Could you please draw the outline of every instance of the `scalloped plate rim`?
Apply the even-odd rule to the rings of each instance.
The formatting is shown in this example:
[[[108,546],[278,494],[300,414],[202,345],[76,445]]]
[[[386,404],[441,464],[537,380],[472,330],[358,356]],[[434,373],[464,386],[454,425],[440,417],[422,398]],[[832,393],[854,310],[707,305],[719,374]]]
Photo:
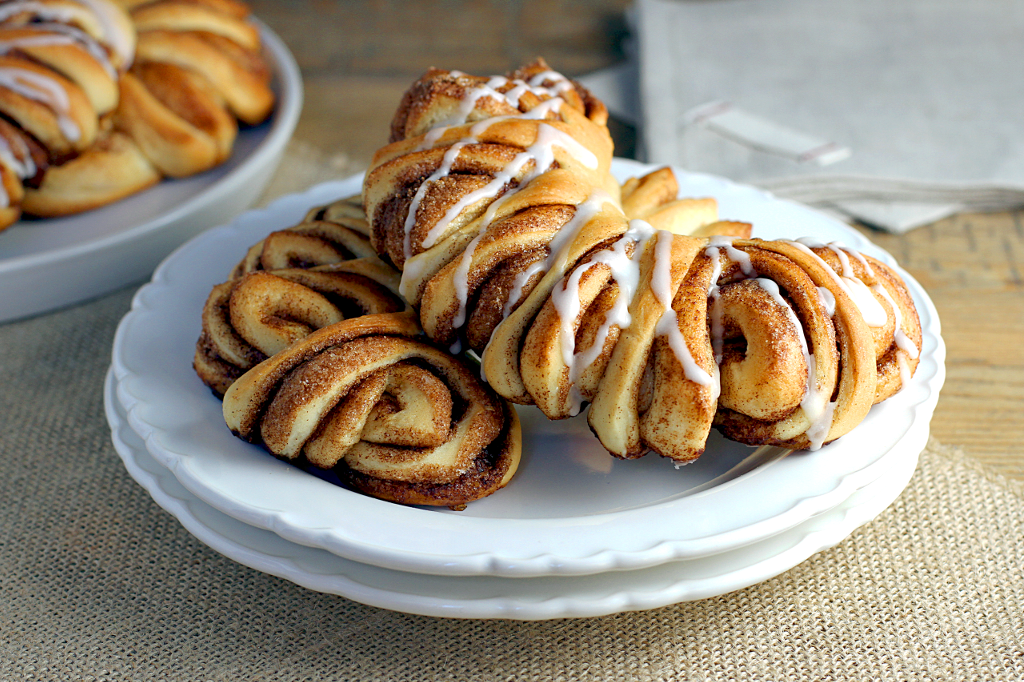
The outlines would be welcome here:
[[[172,473],[153,460],[160,471],[155,473],[139,464],[138,451],[125,439],[125,431],[136,437],[116,400],[116,378],[109,370],[104,383],[104,403],[116,450],[130,475],[164,510],[172,514],[192,535],[214,550],[243,565],[288,580],[308,589],[339,595],[376,607],[434,617],[540,619],[601,616],[619,612],[657,608],[675,603],[713,597],[767,580],[836,544],[883,511],[903,489],[917,463],[918,454],[907,451],[895,483],[878,480],[858,492],[861,499],[853,503],[853,495],[829,512],[840,517],[826,527],[793,528],[778,539],[795,540],[786,550],[731,571],[695,579],[682,577],[661,589],[644,589],[645,570],[617,571],[605,578],[620,583],[619,591],[599,597],[572,593],[573,577],[563,579],[564,592],[557,597],[543,599],[530,594],[533,578],[499,579],[497,584],[510,591],[501,597],[449,599],[437,596],[431,587],[420,574],[406,573],[405,592],[372,583],[376,573],[363,571],[362,580],[350,574],[364,568],[354,561],[311,554],[323,551],[283,540],[284,546],[262,534],[245,542],[236,538],[230,526],[236,520],[210,507],[206,513],[221,514],[228,527],[216,528],[199,517],[193,508],[208,506],[182,487],[185,496],[168,491],[167,484],[179,483]],[[314,572],[302,564],[318,558],[331,562],[336,570]],[[747,555],[756,548],[750,546],[736,550]],[[466,578],[448,575],[443,581],[458,581]]]
[[[138,292],[131,311],[118,329],[114,351],[119,398],[127,407],[131,427],[143,436],[152,455],[171,470],[192,493],[218,509],[248,523],[271,529],[289,540],[326,549],[358,561],[407,570],[450,574],[517,575],[580,574],[618,568],[634,568],[686,557],[694,557],[746,544],[786,529],[841,502],[853,489],[862,488],[884,472],[884,465],[848,474],[826,493],[796,501],[785,513],[756,524],[702,538],[664,538],[643,547],[630,549],[600,548],[585,554],[560,556],[549,549],[536,552],[469,552],[458,556],[408,552],[386,547],[361,545],[350,538],[340,537],[336,527],[295,526],[296,519],[283,510],[256,507],[243,501],[223,498],[186,466],[190,453],[177,453],[160,441],[159,430],[138,417],[138,397],[132,390],[129,370],[119,364],[120,348],[133,315],[148,307],[153,285],[166,284],[165,279],[180,250],[188,248],[188,243],[165,260],[154,274],[153,283]],[[933,332],[935,345],[928,359],[935,361],[927,380],[931,391],[911,407],[915,417],[910,422],[930,417],[944,373],[944,353],[935,308],[908,274],[908,283],[923,299],[922,317],[929,319],[928,331]],[[224,227],[207,232],[208,239],[240,229],[248,222],[278,211],[309,209],[314,198],[351,185],[358,179],[325,184],[299,194],[281,198],[266,209],[244,214]],[[692,175],[679,171],[682,182],[722,184],[767,202],[781,202],[761,190],[709,176]],[[892,258],[846,226],[841,226],[871,248],[864,248],[892,263]],[[631,161],[619,165],[641,170],[648,167]],[[782,202],[821,217],[810,209],[791,202]],[[526,519],[522,523],[550,523],[549,519]],[[924,362],[916,380],[926,371]],[[616,513],[629,515],[632,510]]]

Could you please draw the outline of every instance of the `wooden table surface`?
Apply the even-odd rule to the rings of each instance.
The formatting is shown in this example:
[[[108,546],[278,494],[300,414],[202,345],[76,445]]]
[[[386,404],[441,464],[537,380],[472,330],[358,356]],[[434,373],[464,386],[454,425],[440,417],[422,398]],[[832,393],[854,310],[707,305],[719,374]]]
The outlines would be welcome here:
[[[281,36],[295,54],[305,79],[305,106],[295,136],[331,154],[345,154],[358,166],[366,167],[375,149],[385,143],[390,118],[404,89],[430,65],[484,75],[504,72],[540,55],[566,75],[580,75],[622,61],[628,32],[624,12],[631,3],[621,0],[508,0],[452,0],[432,2],[348,0],[254,0],[254,12]],[[947,352],[947,378],[931,425],[932,434],[944,444],[957,446],[1007,475],[1024,480],[1024,212],[959,215],[897,237],[857,225],[870,239],[890,252],[927,290],[939,311]],[[631,156],[634,134],[626,125],[613,127],[618,156]]]

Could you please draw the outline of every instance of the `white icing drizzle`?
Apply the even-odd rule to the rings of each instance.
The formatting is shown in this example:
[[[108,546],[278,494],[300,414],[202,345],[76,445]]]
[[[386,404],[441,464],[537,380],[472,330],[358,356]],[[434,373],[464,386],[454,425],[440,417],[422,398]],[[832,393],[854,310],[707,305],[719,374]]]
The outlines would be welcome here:
[[[740,265],[741,270],[746,277],[755,277],[756,273],[747,254],[733,246],[734,237],[724,236],[714,236],[710,238],[709,247],[715,249],[724,248],[727,256],[731,261]]]
[[[671,254],[673,239],[668,231],[659,231],[655,251],[655,260],[652,273],[651,286],[652,292],[661,306],[663,311],[655,328],[656,337],[666,336],[670,347],[684,371],[684,375],[688,380],[703,386],[711,386],[714,382],[714,378],[696,363],[678,326],[678,316],[672,305],[673,293],[671,289]]]
[[[74,19],[74,12],[66,8],[47,5],[41,2],[30,0],[16,0],[11,2],[7,2],[0,5],[0,22],[6,21],[10,17],[23,12],[27,12],[43,19],[60,21],[67,23]]]
[[[533,76],[528,83],[530,87],[536,89],[542,89],[553,95],[557,95],[573,88],[572,82],[563,75],[553,70],[548,69]],[[542,85],[546,81],[554,81],[555,85],[549,88]]]
[[[465,142],[478,142],[476,138],[492,125],[506,120],[544,120],[550,113],[559,111],[561,106],[564,102],[561,98],[557,97],[544,101],[529,111],[513,115],[496,116],[485,119],[476,123],[470,128],[469,135],[460,141]],[[432,147],[449,130],[463,126],[467,122],[463,121],[450,124],[446,123],[436,125],[427,131],[414,151],[423,151]],[[584,150],[584,156],[591,153],[584,147],[579,147]],[[594,162],[596,168],[596,157],[591,156]]]
[[[860,261],[865,270],[867,275],[873,277],[875,276],[875,272],[866,259],[860,252],[841,245],[837,242],[832,242],[845,250],[848,254],[853,256]]]
[[[115,53],[120,55],[126,69],[134,58],[131,35],[114,16],[118,9],[105,3],[94,0],[72,0],[87,8],[97,19],[103,33],[103,39]],[[17,0],[0,5],[0,22],[23,12],[27,12],[43,20],[71,24],[75,19],[75,12],[68,9],[31,0]]]
[[[592,154],[564,132],[542,122],[538,127],[536,141],[529,147],[520,153],[485,185],[467,194],[454,204],[437,223],[430,228],[422,243],[424,249],[430,248],[442,237],[453,220],[466,208],[478,202],[496,196],[529,162],[534,161],[534,167],[518,184],[518,188],[509,193],[510,195],[552,167],[555,160],[554,149],[555,145],[565,148],[570,154],[582,153]],[[498,207],[492,203],[485,214],[481,230],[486,228]],[[458,143],[459,149],[468,142]],[[445,173],[450,171],[450,165]]]
[[[72,0],[90,9],[99,21],[103,29],[105,41],[110,45],[114,52],[120,56],[126,69],[130,66],[134,58],[133,40],[131,34],[115,17],[118,9],[105,3],[94,0]]]
[[[10,139],[0,135],[0,164],[15,174],[20,180],[36,175],[36,166],[30,152],[22,138],[15,136]],[[0,182],[0,208],[6,208],[10,206],[10,197],[1,180]],[[17,154],[11,145],[13,141],[19,148]]]
[[[721,365],[723,358],[723,342],[724,330],[722,321],[723,312],[720,300],[720,289],[718,282],[722,269],[719,248],[711,246],[705,249],[705,255],[712,260],[713,268],[707,295],[709,300],[708,309],[708,315],[710,319],[710,331],[714,362],[716,369]],[[720,374],[717,370],[714,377],[715,381],[712,387],[712,400],[717,400],[720,395]]]
[[[848,257],[845,251],[837,246],[834,241],[826,246],[836,255],[840,262],[842,269],[842,276],[846,278],[855,278],[856,275],[852,268]]]
[[[450,128],[465,125],[481,97],[494,97],[518,109],[521,96],[528,91],[546,99],[528,111],[513,115],[490,117],[471,125],[467,135],[447,148],[438,168],[419,185],[412,199],[404,222],[403,251],[406,262],[403,272],[402,291],[423,272],[421,265],[413,261],[412,234],[421,203],[433,183],[451,174],[452,167],[465,145],[476,143],[491,126],[506,120],[543,120],[565,103],[558,95],[573,87],[571,81],[551,70],[534,75],[528,82],[519,79],[511,80],[501,76],[492,77],[485,83],[467,90],[453,116],[428,130],[415,151],[422,151],[432,147]],[[596,155],[565,132],[541,121],[533,144],[518,154],[485,185],[461,197],[427,232],[421,244],[423,250],[431,248],[444,236],[453,221],[468,207],[494,197],[532,161],[533,167],[512,189],[489,204],[480,221],[479,231],[463,251],[452,277],[458,306],[452,321],[453,327],[458,329],[465,325],[469,292],[469,275],[476,250],[500,207],[535,178],[549,170],[555,163],[555,145],[562,148],[586,167],[594,170],[600,164]],[[604,199],[595,197],[595,205],[577,207],[578,224],[567,224],[568,230],[562,240],[567,240],[589,220],[588,213],[598,211],[602,203],[611,199],[606,194]],[[515,283],[516,300],[534,270]],[[558,240],[543,268],[548,269],[562,242]],[[508,317],[510,304],[507,300],[502,315]],[[461,71],[449,71],[453,77],[465,76]],[[513,87],[503,92],[498,91],[510,83]],[[551,81],[555,84],[549,87],[542,84]]]
[[[439,127],[432,128],[425,133],[422,141],[417,147],[415,151],[422,151],[433,147],[434,143],[450,128],[447,126],[437,126]]]
[[[651,225],[641,220],[632,220],[626,233],[608,249],[602,250],[593,255],[590,261],[574,270],[568,279],[563,279],[564,285],[556,285],[551,295],[552,303],[559,315],[561,327],[561,344],[562,358],[569,371],[569,385],[570,415],[577,415],[582,406],[583,398],[578,389],[577,383],[580,376],[601,354],[613,325],[624,331],[631,322],[629,307],[639,285],[639,264],[647,242],[656,232]],[[612,307],[608,310],[591,346],[583,351],[575,352],[575,323],[580,311],[579,281],[583,274],[598,263],[608,266],[619,290]],[[635,244],[632,255],[627,255],[627,246]]]
[[[808,378],[805,392],[800,405],[811,424],[805,433],[811,443],[811,450],[818,450],[826,438],[831,425],[834,404],[829,402],[830,396],[825,394],[819,389],[815,380],[816,360],[810,352],[799,319],[789,303],[781,294],[778,284],[770,279],[755,277],[754,282],[769,294],[774,301],[785,311],[787,317],[796,330],[802,353],[808,369]]]
[[[844,277],[843,281],[847,284],[847,292],[851,297],[859,310],[866,324],[871,327],[884,327],[888,320],[888,316],[884,308],[872,294],[870,290],[864,282],[858,278],[848,278]]]
[[[446,150],[438,169],[420,184],[410,204],[404,225],[404,237],[403,248],[406,261],[412,256],[411,233],[420,204],[427,191],[429,184],[449,174],[453,163],[465,142],[457,142]]]
[[[707,294],[711,302],[710,306],[712,346],[716,364],[720,365],[722,361],[724,331],[722,321],[723,312],[721,307],[718,282],[722,272],[721,253],[724,248],[726,258],[730,261],[739,264],[744,276],[748,278],[756,277],[756,273],[747,254],[732,245],[733,238],[726,236],[716,236],[711,238],[709,244],[704,253],[713,263],[713,270]],[[718,395],[717,389],[715,395],[716,399]]]
[[[894,311],[895,323],[894,340],[900,350],[904,352],[912,359],[917,359],[919,354],[919,350],[914,343],[904,331],[902,327],[902,314],[899,307],[884,286],[880,284],[876,284],[873,289],[887,301]]]
[[[860,262],[869,276],[874,276],[874,271],[864,256],[858,251],[847,246],[841,242],[836,240],[826,244],[812,237],[806,236],[795,240],[811,248],[822,248],[826,247],[833,251],[843,264],[844,270],[844,276],[853,277],[852,271],[849,267],[848,256],[852,256]]]
[[[807,368],[807,377],[804,395],[800,404],[810,424],[804,434],[810,442],[810,450],[816,450],[821,447],[831,427],[835,406],[819,388],[816,381],[816,359],[810,351],[801,323],[788,301],[782,296],[778,284],[770,279],[757,277],[748,255],[732,246],[732,237],[713,237],[704,254],[713,261],[714,267],[707,295],[711,301],[709,308],[712,344],[716,365],[720,366],[723,360],[724,333],[723,314],[718,280],[722,273],[721,256],[723,251],[727,259],[740,265],[741,270],[746,278],[752,279],[782,307],[796,332]],[[835,301],[832,297],[831,306],[819,287],[818,294],[825,309],[834,311]],[[717,380],[713,392],[715,400],[720,393],[720,385]]]
[[[101,66],[112,79],[117,80],[117,73],[110,61],[106,52],[95,39],[87,33],[69,25],[57,23],[41,23],[25,26],[36,31],[35,35],[0,40],[0,54],[5,54],[13,50],[40,46],[61,45],[77,45],[90,54]]]
[[[481,231],[468,245],[463,252],[453,277],[453,283],[458,303],[458,310],[452,321],[452,326],[456,329],[461,328],[465,322],[466,314],[466,306],[468,299],[468,277],[474,254],[479,243],[485,235],[485,231]]]
[[[470,89],[462,99],[456,114],[452,119],[445,121],[440,125],[460,125],[466,123],[476,104],[481,99],[489,96],[497,100],[503,100],[512,106],[518,106],[518,95],[514,100],[499,92],[495,89],[509,83],[505,77],[495,76],[482,85]]]
[[[808,247],[808,243],[815,247],[820,245],[810,238],[803,238],[799,240],[789,242],[821,265],[827,272],[840,289],[847,293],[858,309],[867,325],[873,327],[884,327],[888,319],[884,309],[860,278],[840,276],[819,256]]]
[[[478,101],[486,97],[490,97],[498,101],[502,101],[514,108],[518,108],[523,94],[530,92],[541,98],[548,97],[558,99],[560,94],[573,88],[571,81],[562,75],[550,70],[534,75],[528,82],[520,79],[511,79],[501,76],[493,76],[487,82],[468,89],[460,101],[457,111],[449,118],[433,127],[443,129],[466,124]],[[467,75],[459,71],[450,71],[449,75],[460,77]],[[550,87],[543,86],[544,81],[554,81],[554,85]],[[502,93],[499,89],[511,84],[513,87]]]
[[[602,190],[594,190],[588,198],[576,207],[574,216],[558,230],[548,244],[549,253],[543,261],[537,261],[517,274],[505,303],[502,315],[503,320],[511,314],[513,305],[518,301],[526,284],[536,273],[546,273],[564,256],[563,251],[571,245],[582,230],[602,209],[606,203],[614,203],[612,197]]]
[[[818,293],[819,301],[829,317],[835,316],[836,302],[835,298],[831,291],[824,287],[816,287]]]
[[[429,230],[422,243],[424,249],[430,248],[442,237],[450,224],[463,210],[477,202],[496,195],[528,162],[534,161],[534,168],[503,200],[518,191],[536,177],[550,169],[555,160],[554,146],[561,147],[585,166],[594,170],[600,162],[594,154],[568,134],[546,123],[539,123],[537,130],[537,137],[532,145],[520,153],[487,184],[463,197],[446,211],[445,215]],[[539,119],[544,117],[540,112],[559,107],[563,102],[559,99],[551,99],[522,116],[496,117],[484,120],[471,127],[468,136],[448,148],[438,168],[418,188],[410,204],[404,225],[403,252],[407,260],[412,257],[411,234],[420,205],[431,183],[449,175],[453,164],[464,145],[479,142],[478,137],[489,127],[502,120],[514,119]],[[435,133],[433,129],[425,135],[421,148],[431,145],[445,132]],[[485,215],[481,229],[485,229],[500,205],[492,204]]]
[[[882,284],[877,284],[872,288],[887,301],[893,310],[895,320],[894,341],[897,345],[896,358],[900,373],[901,380],[900,391],[907,387],[912,376],[907,359],[917,359],[919,355],[919,350],[913,341],[905,332],[902,327],[902,314],[899,307]]]
[[[452,323],[457,329],[464,324],[468,297],[468,276],[476,248],[501,205],[553,165],[555,160],[554,145],[572,147],[565,144],[565,138],[578,143],[565,133],[551,126],[540,123],[534,144],[519,154],[486,185],[466,195],[447,211],[444,217],[431,228],[423,242],[425,249],[433,246],[454,219],[467,207],[477,202],[494,196],[520,172],[531,160],[534,164],[533,169],[524,176],[517,187],[490,204],[483,216],[480,231],[463,252],[453,280],[459,306]]]
[[[76,142],[81,138],[81,132],[78,126],[70,116],[70,101],[66,92],[53,78],[25,69],[10,66],[0,67],[0,86],[5,87],[29,99],[42,103],[54,112],[61,132],[69,141]]]
[[[814,451],[820,449],[828,435],[831,428],[832,423],[836,406],[836,402],[826,401],[822,410],[819,416],[812,424],[805,433],[811,444],[810,450]]]
[[[9,139],[0,135],[0,161],[9,168],[21,179],[34,177],[38,170],[30,151],[22,138],[15,136]],[[18,147],[17,151],[11,146],[12,142]]]

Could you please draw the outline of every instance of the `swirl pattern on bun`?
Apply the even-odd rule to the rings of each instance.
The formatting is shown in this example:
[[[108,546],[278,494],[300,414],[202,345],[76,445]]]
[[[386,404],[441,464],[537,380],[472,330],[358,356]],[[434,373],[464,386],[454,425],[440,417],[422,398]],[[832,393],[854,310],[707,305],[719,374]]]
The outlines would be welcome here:
[[[652,450],[681,463],[699,456],[712,425],[737,441],[814,449],[846,433],[863,419],[871,405],[904,386],[915,368],[921,337],[916,311],[899,277],[882,263],[835,244],[750,240],[751,225],[719,219],[713,198],[680,199],[672,171],[664,168],[620,186],[610,176],[611,149],[605,124],[608,113],[584,89],[539,62],[504,77],[476,78],[457,72],[430,71],[407,92],[393,121],[391,143],[379,151],[363,185],[372,246],[402,270],[401,292],[417,310],[426,335],[456,353],[469,348],[482,357],[483,376],[500,395],[516,403],[537,405],[549,418],[570,418],[590,403],[589,425],[612,455],[631,459]]]
[[[261,443],[276,456],[332,470],[347,484],[367,494],[403,504],[462,507],[505,486],[516,471],[521,451],[521,434],[516,411],[492,392],[463,361],[424,341],[412,313],[363,316],[337,323],[315,332],[248,371],[230,386],[224,397],[224,418],[229,428],[241,438]]]
[[[365,315],[402,311],[408,307],[399,294],[399,273],[375,256],[365,236],[365,219],[351,197],[311,210],[303,221],[287,229],[275,231],[252,246],[231,273],[231,279],[212,288],[203,309],[201,332],[193,364],[198,376],[220,397],[240,374],[314,331],[344,319]]]

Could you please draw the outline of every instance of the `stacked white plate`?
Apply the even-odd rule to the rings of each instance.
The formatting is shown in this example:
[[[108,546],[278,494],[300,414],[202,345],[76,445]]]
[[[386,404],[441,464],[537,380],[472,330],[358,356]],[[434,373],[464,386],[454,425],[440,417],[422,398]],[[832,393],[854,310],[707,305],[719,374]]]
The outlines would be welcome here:
[[[629,463],[608,456],[581,418],[551,423],[532,408],[521,408],[525,450],[518,474],[506,488],[461,512],[399,506],[354,493],[281,461],[231,435],[223,423],[220,404],[190,369],[202,305],[212,286],[224,280],[247,248],[271,231],[297,223],[310,207],[359,192],[360,177],[290,196],[195,238],[170,255],[137,295],[116,336],[104,398],[115,445],[131,475],[197,538],[238,562],[311,588],[381,607],[433,616],[537,619],[601,615],[715,596],[766,580],[833,545],[886,508],[906,486],[928,437],[928,426],[944,376],[944,351],[936,310],[919,284],[901,270],[918,306],[924,331],[922,362],[909,386],[872,411],[855,431],[814,453],[747,447],[713,436],[699,461],[681,468],[653,455]],[[715,196],[723,218],[753,222],[756,236],[790,238],[812,235],[825,241],[839,241],[893,264],[892,258],[845,225],[812,210],[715,177],[677,171],[683,196]],[[622,179],[651,170],[634,162],[617,160],[612,170]]]

